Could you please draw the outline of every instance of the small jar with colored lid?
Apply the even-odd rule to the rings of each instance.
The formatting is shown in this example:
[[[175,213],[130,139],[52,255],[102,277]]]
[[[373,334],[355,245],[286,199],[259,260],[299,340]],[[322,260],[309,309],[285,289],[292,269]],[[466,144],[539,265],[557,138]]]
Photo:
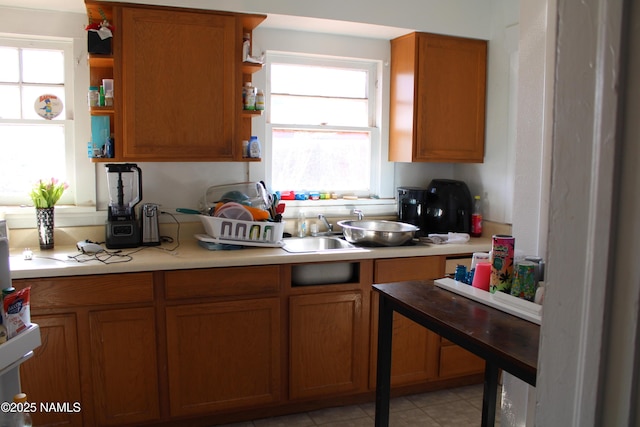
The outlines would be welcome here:
[[[244,110],[256,110],[256,88],[252,86],[252,82],[246,82],[243,91],[243,106]]]
[[[255,110],[264,110],[265,108],[265,98],[264,93],[262,89],[257,89],[256,96],[255,106]]]
[[[99,88],[96,86],[91,86],[89,87],[88,96],[88,106],[91,107],[98,107],[99,105]]]

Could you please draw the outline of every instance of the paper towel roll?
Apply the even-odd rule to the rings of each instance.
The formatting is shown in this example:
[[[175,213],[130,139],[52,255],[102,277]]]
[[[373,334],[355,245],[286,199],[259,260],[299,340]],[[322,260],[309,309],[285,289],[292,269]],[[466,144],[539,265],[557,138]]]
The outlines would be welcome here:
[[[492,238],[492,252],[491,263],[492,267],[490,285],[490,292],[494,293],[498,291],[509,293],[512,284],[514,256],[515,238],[509,235],[494,235]]]

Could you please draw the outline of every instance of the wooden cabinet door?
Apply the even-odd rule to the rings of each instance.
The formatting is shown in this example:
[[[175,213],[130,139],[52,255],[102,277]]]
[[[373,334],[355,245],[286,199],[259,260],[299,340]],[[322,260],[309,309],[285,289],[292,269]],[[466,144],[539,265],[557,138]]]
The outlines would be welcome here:
[[[394,313],[393,324],[391,384],[394,386],[422,382],[437,377],[439,356],[440,337],[436,334],[397,313]],[[410,280],[435,279],[443,276],[445,262],[445,258],[440,256],[425,257],[398,258],[375,260],[374,283],[386,283]],[[370,387],[375,388],[375,379],[377,356],[378,294],[374,292],[371,294],[372,332]]]
[[[93,392],[96,420],[95,425],[113,425],[145,422],[159,419],[159,404],[157,350],[155,319],[155,310],[149,307],[98,311],[89,313]]]
[[[295,296],[290,297],[290,399],[296,399],[335,395],[341,393],[363,391],[366,387],[366,378],[367,368],[366,353],[367,337],[362,307],[362,295],[360,291],[351,291]]]
[[[486,63],[487,41],[423,33],[413,33],[391,41],[391,72],[390,137],[390,161],[436,162],[483,162],[484,152],[486,81]]]
[[[69,402],[71,409],[76,402],[80,402],[80,409],[83,405],[81,394],[79,371],[78,346],[75,314],[65,314],[32,316],[32,322],[39,324],[41,337],[41,345],[34,350],[34,356],[20,366],[21,388],[28,396],[29,402]],[[38,410],[32,416],[34,425],[43,426],[81,426],[91,424],[90,420],[83,422],[82,411],[74,412],[46,412]]]
[[[443,338],[441,342],[440,358],[439,377],[444,378],[476,374],[484,372],[485,366],[485,360]]]
[[[185,11],[123,7],[121,28],[122,46],[121,58],[117,63],[122,69],[121,92],[123,141],[115,141],[121,144],[123,160],[149,161],[214,160],[234,160],[234,151],[241,146],[234,143],[239,119],[241,86],[241,30],[238,25],[238,18],[232,15]]]
[[[417,161],[482,162],[484,155],[485,102],[486,82],[486,41],[427,34],[420,34],[418,45],[418,95],[416,100],[417,138],[415,157]]]
[[[210,413],[221,410],[237,408],[248,408],[259,405],[278,402],[281,396],[280,343],[281,330],[279,298],[257,299],[173,306],[166,309],[170,412],[172,416]]]

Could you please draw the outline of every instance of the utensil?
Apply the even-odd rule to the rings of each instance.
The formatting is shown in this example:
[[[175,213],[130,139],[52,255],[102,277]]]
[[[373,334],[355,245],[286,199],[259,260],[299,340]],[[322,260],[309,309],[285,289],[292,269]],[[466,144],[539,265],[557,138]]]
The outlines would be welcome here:
[[[201,212],[193,209],[185,208],[176,208],[176,212],[186,214],[201,214]]]
[[[399,246],[405,244],[413,238],[415,233],[419,228],[413,225],[400,222],[381,220],[343,220],[336,223],[341,227],[346,240],[352,243],[363,246]]]

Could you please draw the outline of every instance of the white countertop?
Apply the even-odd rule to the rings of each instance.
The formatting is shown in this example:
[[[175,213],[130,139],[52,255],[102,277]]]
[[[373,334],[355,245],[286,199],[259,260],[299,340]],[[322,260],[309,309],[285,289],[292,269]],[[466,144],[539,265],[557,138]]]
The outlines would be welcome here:
[[[167,250],[174,248],[176,244],[164,244],[159,247],[147,247],[131,249],[123,249],[110,259],[105,253],[99,255],[101,261],[90,255],[81,255],[75,246],[56,246],[54,250],[46,251],[34,250],[32,260],[24,260],[22,250],[15,249],[11,250],[10,265],[12,279],[85,275],[200,268],[280,264],[356,260],[403,257],[468,254],[475,252],[488,252],[491,247],[491,237],[473,238],[465,244],[444,244],[434,245],[418,244],[411,246],[372,248],[359,248],[355,250],[308,253],[289,253],[280,248],[252,248],[248,247],[238,250],[208,250],[201,247],[194,238],[182,239],[178,248],[172,251]]]

